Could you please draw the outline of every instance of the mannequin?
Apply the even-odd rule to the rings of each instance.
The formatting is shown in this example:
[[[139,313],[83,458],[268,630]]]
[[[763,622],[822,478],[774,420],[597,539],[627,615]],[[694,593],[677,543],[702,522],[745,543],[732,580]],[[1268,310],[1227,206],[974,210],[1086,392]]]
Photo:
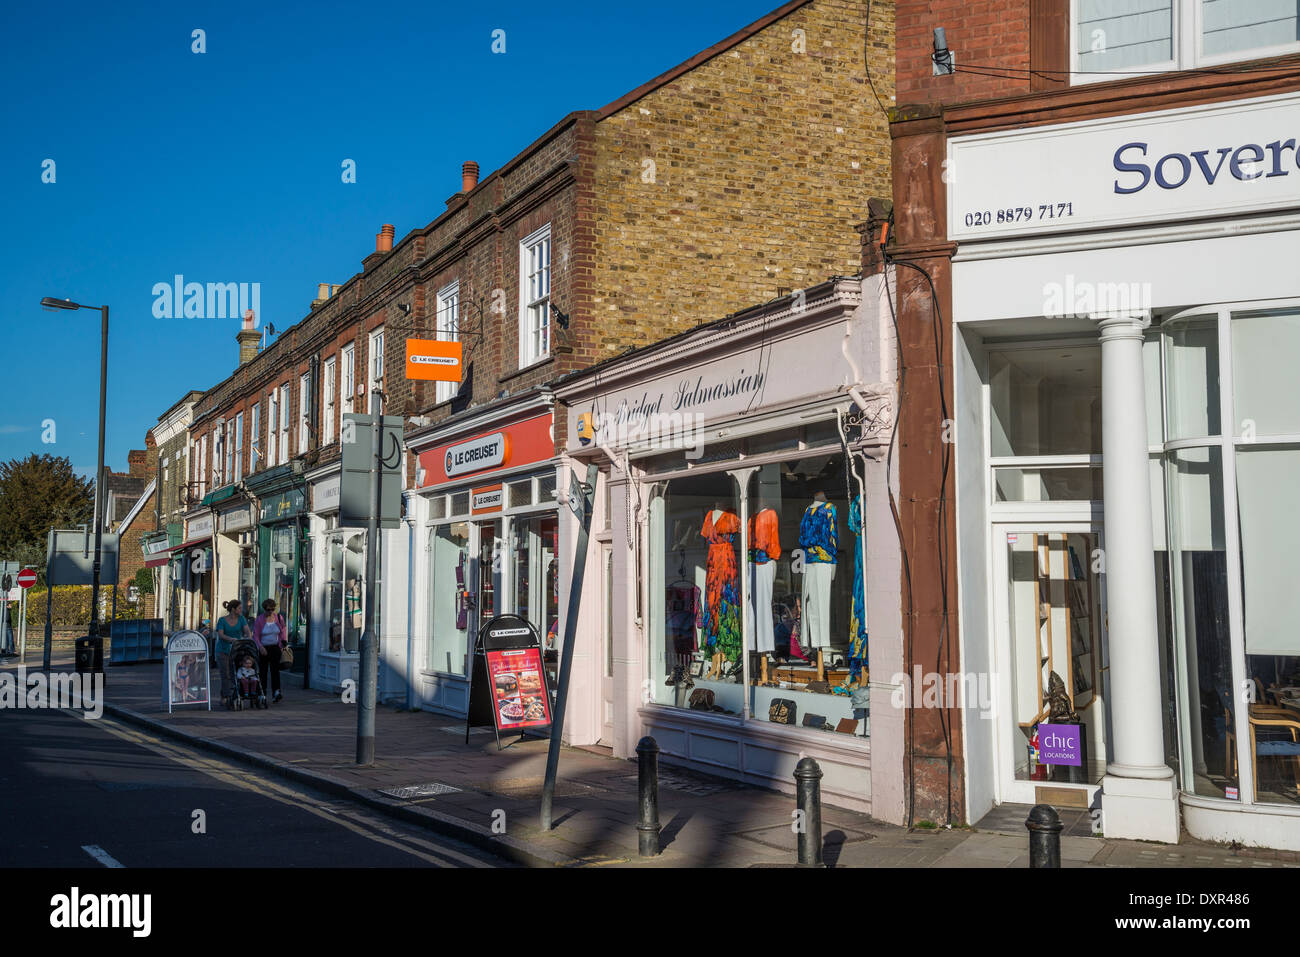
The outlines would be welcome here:
[[[860,499],[855,496],[850,504],[848,524],[850,529],[856,536],[854,556],[850,621],[850,638],[849,657],[850,673],[848,683],[850,689],[862,686],[867,682],[868,655],[867,650],[867,626],[864,595],[864,568],[865,542],[861,512]]]
[[[719,500],[706,515],[700,534],[708,543],[706,575],[706,600],[703,610],[703,633],[706,646],[712,650],[712,664],[708,677],[714,679],[720,677],[723,660],[737,660],[742,650],[739,599],[739,575],[734,544],[739,536],[740,524],[738,516]]]
[[[803,553],[804,570],[802,592],[803,618],[800,639],[801,645],[806,648],[815,648],[817,652],[817,682],[825,679],[824,651],[830,647],[830,589],[835,573],[838,547],[836,508],[827,501],[824,493],[819,490],[801,518],[799,543]]]
[[[760,661],[760,683],[768,683],[768,657],[776,650],[772,606],[773,585],[778,561],[781,555],[779,536],[779,517],[775,509],[766,506],[749,519],[749,559],[751,612],[754,624],[754,646]]]

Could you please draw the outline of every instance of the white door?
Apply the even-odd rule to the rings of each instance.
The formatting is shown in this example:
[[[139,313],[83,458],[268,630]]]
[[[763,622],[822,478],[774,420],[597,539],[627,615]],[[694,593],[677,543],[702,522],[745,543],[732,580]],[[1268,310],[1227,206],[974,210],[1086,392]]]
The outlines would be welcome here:
[[[602,580],[601,633],[602,637],[601,668],[601,689],[602,727],[599,744],[612,747],[614,738],[614,681],[613,677],[614,645],[613,555],[612,544],[602,543],[601,548],[601,574]]]
[[[993,525],[994,604],[998,775],[998,802],[1036,804],[1039,787],[1079,790],[1090,805],[1105,772],[1108,743],[1108,660],[1105,629],[1104,563],[1099,522],[1039,522]],[[1077,768],[1055,762],[1036,733],[1039,726],[1048,722],[1053,685],[1064,693],[1065,710],[1077,714],[1082,731],[1083,761]]]

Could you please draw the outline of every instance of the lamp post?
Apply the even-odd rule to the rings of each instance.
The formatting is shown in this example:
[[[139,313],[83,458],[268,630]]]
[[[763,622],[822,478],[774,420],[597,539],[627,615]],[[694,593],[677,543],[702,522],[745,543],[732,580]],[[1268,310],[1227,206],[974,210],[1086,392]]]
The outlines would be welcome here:
[[[101,313],[101,339],[98,450],[95,490],[94,525],[94,557],[92,569],[92,615],[89,627],[89,636],[93,642],[99,640],[99,610],[98,605],[101,563],[102,510],[104,497],[102,488],[104,468],[106,414],[106,389],[109,306],[94,307],[45,296],[41,301],[42,308],[71,310],[84,309],[98,309]]]

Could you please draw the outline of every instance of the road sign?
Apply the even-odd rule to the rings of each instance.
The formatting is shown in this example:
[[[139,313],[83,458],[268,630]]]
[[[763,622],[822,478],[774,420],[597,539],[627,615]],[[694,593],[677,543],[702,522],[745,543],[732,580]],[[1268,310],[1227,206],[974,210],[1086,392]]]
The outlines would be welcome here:
[[[345,412],[343,431],[339,514],[337,523],[342,527],[365,527],[373,508],[373,491],[370,485],[370,473],[376,462],[372,416]],[[383,475],[379,524],[381,528],[398,528],[401,523],[401,492],[405,482],[403,471],[403,417],[383,415],[381,426],[381,465]]]
[[[18,574],[17,581],[20,586],[25,589],[32,587],[37,582],[37,572],[33,569],[25,569]]]

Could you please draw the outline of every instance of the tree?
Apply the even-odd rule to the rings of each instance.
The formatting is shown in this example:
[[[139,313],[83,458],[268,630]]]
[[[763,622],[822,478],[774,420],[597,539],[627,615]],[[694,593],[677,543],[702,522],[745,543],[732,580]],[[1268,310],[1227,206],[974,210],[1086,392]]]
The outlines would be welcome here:
[[[151,596],[154,592],[154,573],[152,569],[144,567],[137,570],[132,582],[138,589],[141,596]]]
[[[93,524],[94,483],[75,475],[69,458],[32,454],[25,459],[14,459],[0,464],[0,559],[37,567],[39,579],[43,583],[48,531],[52,528],[68,528],[83,524]]]

